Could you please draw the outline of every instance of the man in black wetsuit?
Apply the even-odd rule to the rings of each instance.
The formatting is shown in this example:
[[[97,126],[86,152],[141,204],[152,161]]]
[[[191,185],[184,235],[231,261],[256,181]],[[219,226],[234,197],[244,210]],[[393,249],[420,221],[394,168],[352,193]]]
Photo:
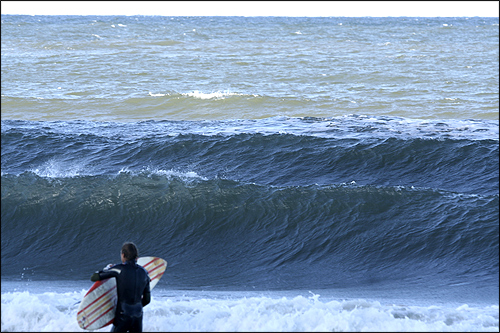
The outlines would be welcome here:
[[[98,281],[114,277],[116,280],[118,297],[115,316],[111,332],[142,332],[142,323],[143,307],[150,303],[150,279],[146,270],[141,266],[135,263],[138,257],[138,250],[134,243],[127,242],[122,245],[121,256],[122,263],[112,266],[109,265],[102,271],[95,272],[91,277],[91,281]]]

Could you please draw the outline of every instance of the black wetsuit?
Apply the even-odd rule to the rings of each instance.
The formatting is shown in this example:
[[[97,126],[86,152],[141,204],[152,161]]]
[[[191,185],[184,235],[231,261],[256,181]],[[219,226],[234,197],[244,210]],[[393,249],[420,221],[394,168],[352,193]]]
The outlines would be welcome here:
[[[115,265],[106,270],[94,273],[91,278],[92,281],[102,280],[114,277],[116,280],[118,298],[116,312],[113,325],[111,332],[142,332],[142,308],[150,303],[150,279],[146,270],[141,266],[132,261],[128,261],[124,263]]]

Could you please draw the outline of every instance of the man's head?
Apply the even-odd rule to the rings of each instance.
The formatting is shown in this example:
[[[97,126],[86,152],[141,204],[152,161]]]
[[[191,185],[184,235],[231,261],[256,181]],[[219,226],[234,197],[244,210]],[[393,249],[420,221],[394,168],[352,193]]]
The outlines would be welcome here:
[[[122,256],[122,260],[129,261],[136,260],[138,257],[138,250],[136,246],[133,242],[125,242],[122,247],[121,252]]]

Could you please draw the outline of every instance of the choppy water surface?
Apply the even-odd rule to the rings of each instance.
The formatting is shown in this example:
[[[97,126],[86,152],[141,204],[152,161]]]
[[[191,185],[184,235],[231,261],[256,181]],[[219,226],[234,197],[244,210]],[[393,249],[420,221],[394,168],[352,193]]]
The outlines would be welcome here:
[[[90,286],[90,273],[118,260],[117,251],[126,239],[136,242],[142,255],[156,255],[169,261],[167,272],[154,291],[152,304],[145,308],[145,330],[202,331],[355,331],[359,330],[408,331],[498,331],[499,146],[498,111],[498,18],[313,18],[22,16],[2,15],[1,143],[2,331],[78,331],[75,305]]]

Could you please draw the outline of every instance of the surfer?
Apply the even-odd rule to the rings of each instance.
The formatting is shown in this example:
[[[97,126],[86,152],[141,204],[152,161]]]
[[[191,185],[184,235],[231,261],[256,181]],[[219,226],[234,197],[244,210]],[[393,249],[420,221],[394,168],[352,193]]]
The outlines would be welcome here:
[[[150,303],[151,298],[150,293],[150,279],[146,270],[141,266],[136,263],[138,256],[138,250],[135,244],[131,242],[127,242],[123,244],[121,251],[121,259],[122,263],[113,266],[109,265],[102,271],[95,272],[91,277],[91,281],[97,281],[107,279],[112,277],[116,278],[117,292],[118,296],[116,312],[111,332],[142,332],[142,323],[143,307]]]

